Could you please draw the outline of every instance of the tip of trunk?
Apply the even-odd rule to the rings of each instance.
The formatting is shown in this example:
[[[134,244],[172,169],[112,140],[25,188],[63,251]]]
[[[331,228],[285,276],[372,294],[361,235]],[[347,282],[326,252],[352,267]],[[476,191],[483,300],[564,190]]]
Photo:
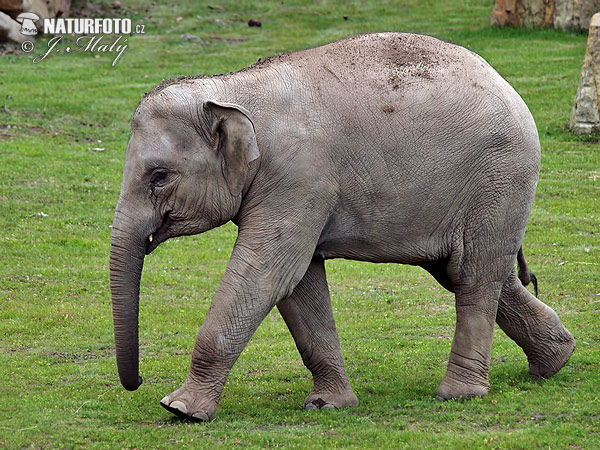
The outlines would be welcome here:
[[[124,380],[126,379],[121,378],[121,382],[124,388],[129,391],[134,391],[138,389],[139,387],[143,382],[142,377],[138,375],[137,380],[128,380],[130,379]]]

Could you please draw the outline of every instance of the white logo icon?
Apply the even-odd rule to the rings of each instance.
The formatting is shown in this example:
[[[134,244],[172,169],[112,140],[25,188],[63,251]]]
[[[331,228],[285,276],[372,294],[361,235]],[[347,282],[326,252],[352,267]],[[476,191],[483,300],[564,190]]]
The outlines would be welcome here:
[[[39,20],[39,16],[33,13],[25,12],[27,13],[22,13],[17,16],[16,21],[21,23],[21,31],[20,29],[21,34],[30,36],[38,34],[38,30],[35,24],[35,22]]]

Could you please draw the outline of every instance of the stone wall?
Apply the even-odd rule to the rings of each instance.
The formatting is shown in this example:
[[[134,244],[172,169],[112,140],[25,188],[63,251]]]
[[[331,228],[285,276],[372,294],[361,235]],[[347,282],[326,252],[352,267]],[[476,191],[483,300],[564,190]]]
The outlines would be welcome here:
[[[495,0],[493,9],[490,15],[490,25],[521,27],[548,27],[569,30],[587,31],[593,14],[600,11],[600,0]]]

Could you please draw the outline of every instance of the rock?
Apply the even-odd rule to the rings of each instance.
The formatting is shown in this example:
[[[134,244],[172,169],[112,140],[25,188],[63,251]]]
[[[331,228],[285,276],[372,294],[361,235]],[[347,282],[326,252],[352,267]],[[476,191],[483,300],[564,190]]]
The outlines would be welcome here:
[[[38,0],[0,0],[0,11],[14,19],[17,19],[18,15],[22,13],[32,13],[36,15],[40,18],[45,18],[52,17],[49,12],[48,5],[53,3],[52,1]],[[43,22],[39,19],[35,24],[38,30],[43,30]]]
[[[521,26],[532,27],[552,26],[552,14],[549,14],[550,8],[550,3],[554,4],[554,0],[495,0],[492,12],[490,15],[490,25],[521,27]]]
[[[70,15],[71,0],[0,0],[0,10],[14,19],[22,12],[33,12],[42,18],[49,17],[66,17]]]
[[[590,29],[592,18],[596,13],[600,12],[600,0],[595,0],[593,1],[582,1],[580,13],[580,20],[579,29],[583,31]]]
[[[28,39],[26,36],[20,33],[21,25],[6,14],[0,11],[0,41],[4,41],[9,40],[20,43]]]
[[[46,4],[48,9],[48,17],[68,17],[70,13],[71,0],[46,0]]]
[[[14,19],[19,14],[23,11],[23,4],[22,0],[0,0],[0,11],[8,15]]]
[[[587,31],[592,14],[600,10],[600,0],[495,0],[493,8],[489,18],[490,25],[519,27],[523,26],[530,27],[548,27],[567,30],[576,30]]]
[[[579,84],[572,108],[569,125],[572,132],[578,134],[600,133],[600,13],[596,13],[591,19],[590,24],[585,57],[584,58]]]
[[[491,25],[519,27],[528,24],[534,26],[540,22],[540,16],[543,16],[544,6],[543,0],[537,0],[495,0],[493,8],[489,20]]]
[[[71,0],[52,0],[48,2],[48,8],[49,14],[53,17],[68,17],[70,14]]]
[[[600,10],[600,0],[555,0],[554,27],[566,30],[588,31],[592,15]]]
[[[22,5],[23,11],[36,14],[40,19],[47,18],[50,16],[46,2],[43,0],[23,0]],[[43,20],[39,20],[35,23],[39,31],[43,31]]]

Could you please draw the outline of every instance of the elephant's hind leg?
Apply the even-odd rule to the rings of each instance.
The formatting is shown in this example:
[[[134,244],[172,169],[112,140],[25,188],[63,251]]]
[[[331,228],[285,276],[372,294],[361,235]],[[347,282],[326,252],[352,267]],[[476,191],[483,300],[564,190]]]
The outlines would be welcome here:
[[[358,400],[351,387],[345,370],[332,310],[323,259],[313,259],[306,273],[291,295],[279,302],[277,306],[285,321],[295,341],[304,363],[313,375],[314,386],[313,390],[304,401],[304,409],[338,408],[358,405]]]
[[[503,331],[520,346],[528,357],[530,372],[535,377],[547,378],[558,372],[569,359],[575,347],[575,341],[572,335],[563,325],[555,312],[549,307],[540,301],[524,288],[513,271],[502,287],[496,321]]]
[[[477,224],[468,232],[458,230],[454,237],[452,253],[449,258],[446,270],[449,284],[455,293],[456,323],[446,374],[437,391],[437,399],[442,400],[486,396],[490,388],[488,376],[495,323],[501,289],[514,264],[514,257],[508,247],[515,246],[516,238],[513,243],[507,239],[500,240],[496,238],[493,227]]]
[[[499,288],[495,288],[493,283],[483,283],[474,290],[460,288],[456,288],[456,328],[453,340],[446,374],[437,391],[436,395],[439,400],[445,400],[478,396],[483,398],[489,391],[488,374],[490,363],[495,319],[499,293]]]

